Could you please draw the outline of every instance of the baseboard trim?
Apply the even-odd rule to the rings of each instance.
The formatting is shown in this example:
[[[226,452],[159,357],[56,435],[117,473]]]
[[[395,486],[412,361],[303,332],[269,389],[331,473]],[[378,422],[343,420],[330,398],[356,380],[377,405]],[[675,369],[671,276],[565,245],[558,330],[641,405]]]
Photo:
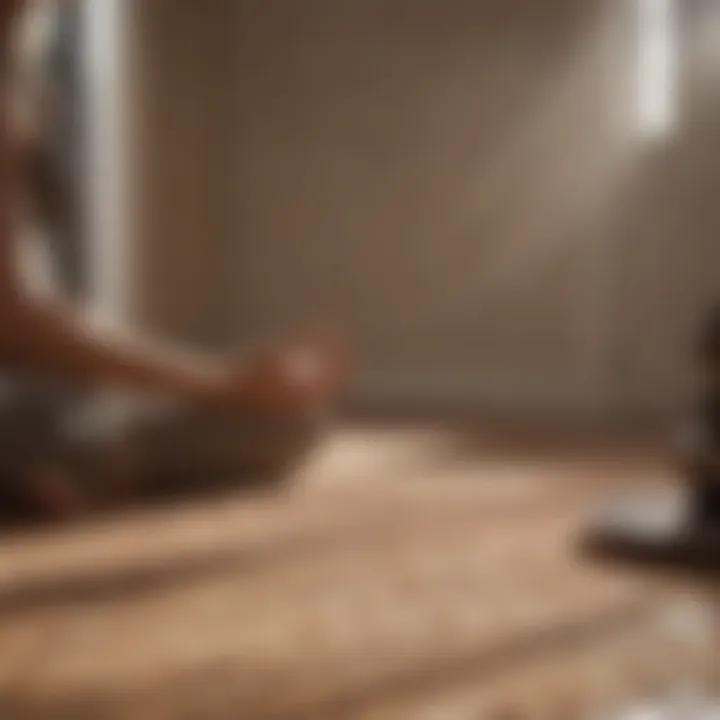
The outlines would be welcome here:
[[[575,424],[613,426],[664,426],[675,423],[688,404],[688,390],[677,387],[651,388],[601,387],[578,381],[540,383],[499,379],[408,375],[402,377],[380,376],[362,378],[352,393],[350,407],[360,413],[391,413],[417,415],[423,414],[493,417],[503,420],[548,423],[562,425]]]

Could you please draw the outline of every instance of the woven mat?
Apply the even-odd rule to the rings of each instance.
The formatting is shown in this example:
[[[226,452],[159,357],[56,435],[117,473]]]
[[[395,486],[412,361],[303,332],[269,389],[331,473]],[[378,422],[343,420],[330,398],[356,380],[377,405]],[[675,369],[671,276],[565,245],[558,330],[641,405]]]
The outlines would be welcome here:
[[[95,526],[6,542],[0,553],[0,718],[200,718],[272,718],[294,720],[324,718],[575,718],[626,693],[654,687],[669,667],[638,638],[658,601],[647,580],[595,567],[575,556],[572,538],[599,494],[597,482],[577,483],[578,468],[569,463],[545,469],[459,464],[439,470],[427,457],[404,482],[382,483],[375,465],[368,464],[366,483],[302,486],[287,496],[223,499],[192,507],[151,511]]]

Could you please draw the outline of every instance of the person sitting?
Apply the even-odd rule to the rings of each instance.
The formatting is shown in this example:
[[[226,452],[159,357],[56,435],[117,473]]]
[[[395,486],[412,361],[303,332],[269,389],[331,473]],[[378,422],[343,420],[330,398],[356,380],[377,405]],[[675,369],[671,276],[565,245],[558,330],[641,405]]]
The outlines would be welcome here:
[[[16,112],[19,105],[23,111],[23,88],[13,63],[13,44],[29,0],[0,0],[0,75],[3,97],[0,113],[0,375],[12,378],[29,374],[61,381],[90,391],[111,387],[168,399],[192,411],[217,416],[246,416],[250,413],[287,415],[330,404],[347,385],[348,367],[343,346],[331,335],[299,333],[241,359],[207,357],[131,333],[98,326],[87,311],[55,298],[51,302],[28,291],[15,260],[27,223],[28,196],[24,197],[22,179],[28,166],[34,168],[31,177],[47,179],[29,159],[37,159],[37,135],[33,133],[33,124]],[[78,497],[69,492],[61,471],[41,474],[35,489],[40,502],[60,513],[77,506]],[[35,212],[56,206],[54,196],[35,197]]]

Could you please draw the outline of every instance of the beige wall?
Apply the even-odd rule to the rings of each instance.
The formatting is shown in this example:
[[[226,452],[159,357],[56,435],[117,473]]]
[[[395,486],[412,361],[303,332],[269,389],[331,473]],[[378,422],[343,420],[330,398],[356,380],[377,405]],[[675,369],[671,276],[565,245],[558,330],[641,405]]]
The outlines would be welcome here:
[[[326,315],[341,322],[357,340],[363,362],[362,386],[368,395],[425,399],[436,397],[528,407],[586,409],[670,403],[682,389],[686,370],[683,342],[702,302],[717,283],[720,249],[715,186],[720,186],[718,109],[707,102],[717,74],[708,76],[709,61],[691,41],[713,11],[712,3],[690,0],[682,5],[684,120],[675,138],[655,146],[639,136],[636,124],[636,22],[631,1],[551,0],[544,2],[405,0],[307,0],[301,4],[276,0],[155,0],[142,4],[144,98],[150,123],[145,229],[154,237],[142,254],[143,315],[159,326],[201,341],[238,343],[305,315]]]
[[[224,267],[233,234],[229,225],[228,176],[224,171],[232,137],[227,130],[227,98],[231,87],[230,40],[232,0],[212,0],[200,3],[194,0],[136,0],[127,23],[131,26],[133,91],[130,102],[134,109],[134,175],[133,202],[137,232],[132,253],[131,318],[137,323],[175,338],[209,346],[221,344],[227,323]]]
[[[679,4],[679,124],[676,136],[641,154],[618,202],[613,206],[609,221],[614,241],[613,297],[609,311],[614,334],[612,352],[608,365],[620,388],[639,391],[642,397],[670,395],[687,372],[687,345],[695,330],[702,307],[720,298],[720,98],[717,89],[720,78],[720,43],[720,4],[706,0],[693,0]]]

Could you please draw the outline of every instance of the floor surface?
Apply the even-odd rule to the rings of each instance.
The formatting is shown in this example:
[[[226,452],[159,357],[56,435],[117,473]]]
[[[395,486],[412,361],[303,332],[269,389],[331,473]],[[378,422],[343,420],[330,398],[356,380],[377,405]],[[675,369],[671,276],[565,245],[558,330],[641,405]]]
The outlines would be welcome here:
[[[659,681],[664,653],[650,653],[638,630],[659,603],[654,580],[586,561],[576,553],[576,533],[599,502],[623,487],[666,482],[672,473],[653,452],[618,447],[505,440],[439,427],[389,427],[339,430],[318,449],[284,491],[257,496],[236,495],[173,508],[140,510],[80,526],[6,537],[0,543],[0,719],[24,718],[173,718],[379,719],[581,718],[592,703],[608,703],[624,693]]]

